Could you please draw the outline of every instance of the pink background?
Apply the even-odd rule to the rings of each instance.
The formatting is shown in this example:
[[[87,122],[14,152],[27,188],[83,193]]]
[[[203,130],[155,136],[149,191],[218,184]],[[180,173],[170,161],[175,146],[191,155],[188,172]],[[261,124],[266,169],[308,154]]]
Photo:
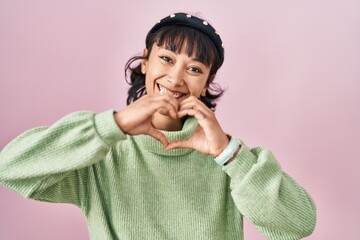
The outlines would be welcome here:
[[[228,89],[218,107],[217,116],[226,131],[242,139],[250,146],[265,146],[271,148],[286,172],[295,178],[313,197],[318,207],[318,219],[315,231],[308,239],[338,239],[355,240],[360,239],[360,199],[359,184],[360,156],[358,152],[360,141],[360,2],[348,0],[340,1],[331,0],[303,1],[274,0],[270,1],[174,1],[96,1],[92,0],[62,1],[35,0],[31,1],[0,1],[0,149],[18,134],[32,127],[51,124],[61,117],[71,112],[84,109],[101,112],[111,108],[118,109],[124,108],[127,88],[123,75],[123,68],[127,59],[143,50],[145,34],[155,22],[166,15],[179,11],[199,12],[219,31],[225,44],[226,54],[225,62],[217,77],[218,82]],[[0,186],[0,240],[37,239],[88,239],[86,223],[80,211],[71,205],[42,203],[24,199],[11,191]],[[244,230],[246,239],[256,240],[265,239],[247,222]]]

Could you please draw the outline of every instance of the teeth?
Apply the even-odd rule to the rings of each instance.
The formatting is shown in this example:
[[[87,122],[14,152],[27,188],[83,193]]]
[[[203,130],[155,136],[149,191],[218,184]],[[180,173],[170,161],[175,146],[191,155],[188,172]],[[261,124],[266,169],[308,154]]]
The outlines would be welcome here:
[[[174,92],[170,90],[169,90],[164,87],[160,85],[158,85],[160,90],[160,92],[161,94],[168,93],[172,94],[175,98],[178,98],[182,96],[183,94],[178,92]]]
[[[160,91],[161,96],[162,95],[166,92],[162,89]]]

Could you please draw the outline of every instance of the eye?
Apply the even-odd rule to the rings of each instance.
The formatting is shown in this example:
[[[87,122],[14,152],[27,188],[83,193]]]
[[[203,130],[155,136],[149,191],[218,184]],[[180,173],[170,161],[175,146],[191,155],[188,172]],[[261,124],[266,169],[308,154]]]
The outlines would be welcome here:
[[[172,59],[166,56],[160,56],[161,59],[166,62],[171,63],[172,63]]]
[[[189,70],[195,73],[203,73],[203,72],[200,68],[196,67],[192,67],[194,66],[190,67],[189,66]]]

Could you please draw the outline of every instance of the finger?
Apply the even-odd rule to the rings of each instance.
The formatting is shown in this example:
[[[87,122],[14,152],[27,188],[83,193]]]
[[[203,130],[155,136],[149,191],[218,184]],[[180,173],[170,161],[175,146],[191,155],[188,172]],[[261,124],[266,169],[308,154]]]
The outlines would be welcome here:
[[[176,112],[172,109],[168,109],[163,107],[161,108],[160,108],[156,111],[159,112],[161,114],[166,115],[170,115],[172,118],[177,119],[178,117],[177,112]]]
[[[187,115],[189,116],[193,116],[198,120],[200,121],[206,119],[207,117],[202,111],[195,109],[184,109],[180,111],[177,114],[179,118],[181,118]]]
[[[149,135],[156,139],[160,142],[166,147],[168,144],[168,140],[165,135],[161,132],[155,129],[156,128],[151,128],[148,134]]]
[[[183,103],[195,101],[200,101],[201,102],[199,99],[194,96],[191,95],[187,97],[180,103]]]
[[[156,100],[150,104],[151,108],[153,108],[154,111],[157,111],[163,114],[170,114],[171,117],[176,118],[177,118],[177,114],[178,108],[176,107],[172,104],[164,99],[160,100]]]
[[[174,99],[175,98],[170,96],[166,97],[157,98],[153,100],[154,102],[153,107],[157,109],[165,108],[168,111],[164,114],[169,114],[170,116],[174,118],[178,118],[177,115],[177,114],[179,107],[179,103]]]
[[[207,113],[212,112],[204,103],[199,100],[194,100],[192,101],[182,102],[180,105],[179,111],[186,109],[198,109],[202,111],[203,112]]]
[[[184,106],[191,106],[195,104],[195,103],[200,101],[200,100],[193,97],[189,97],[180,102],[180,104],[179,108],[183,107]]]
[[[167,94],[163,94],[165,95],[154,95],[154,101],[165,102],[170,104],[173,105],[174,109],[177,110],[179,109],[179,104],[177,100],[172,96]]]

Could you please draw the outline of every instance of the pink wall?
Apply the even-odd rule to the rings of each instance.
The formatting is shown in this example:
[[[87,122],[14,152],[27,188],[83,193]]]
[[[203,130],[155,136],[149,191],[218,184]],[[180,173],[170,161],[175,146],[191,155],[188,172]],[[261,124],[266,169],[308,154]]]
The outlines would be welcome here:
[[[315,233],[307,239],[350,240],[360,239],[358,228],[360,223],[360,198],[359,185],[360,155],[356,152],[360,144],[360,2],[348,0],[288,1],[284,0],[262,1],[222,1],[212,2],[201,0],[189,2],[183,1],[112,1],[42,1],[38,0],[26,1],[0,1],[0,148],[23,131],[34,126],[50,124],[69,112],[86,109],[99,112],[112,108],[119,109],[124,107],[127,86],[124,82],[123,67],[128,58],[142,51],[145,35],[149,29],[159,18],[176,11],[201,12],[220,32],[225,44],[226,54],[225,62],[216,79],[229,89],[218,106],[218,118],[225,130],[242,139],[250,146],[260,145],[271,148],[286,171],[307,189],[317,203],[318,221]],[[47,204],[23,199],[11,191],[0,186],[0,240],[35,239],[88,239],[86,224],[79,210],[69,205]],[[265,239],[247,223],[245,235],[247,239],[256,240]]]

